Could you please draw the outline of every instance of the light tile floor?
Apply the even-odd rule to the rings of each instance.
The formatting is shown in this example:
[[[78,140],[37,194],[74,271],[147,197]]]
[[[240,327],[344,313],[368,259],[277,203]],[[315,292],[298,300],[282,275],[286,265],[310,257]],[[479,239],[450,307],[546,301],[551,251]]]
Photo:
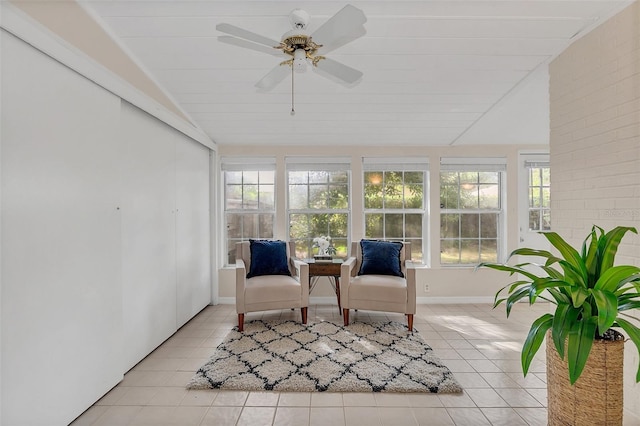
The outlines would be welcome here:
[[[546,387],[544,347],[538,353],[526,378],[522,376],[519,351],[532,320],[548,311],[549,305],[541,303],[531,307],[522,303],[516,306],[507,321],[503,306],[493,310],[489,304],[464,304],[420,305],[413,324],[464,387],[464,393],[460,395],[369,393],[294,393],[221,391],[211,390],[187,391],[184,386],[237,322],[235,307],[231,305],[210,306],[206,308],[125,375],[125,379],[73,422],[72,426],[169,425],[183,426],[212,425],[310,425],[364,425],[472,425],[546,425]],[[309,308],[309,321],[341,321],[336,305],[314,305]],[[407,323],[402,315],[373,312],[351,311],[351,321],[375,321],[394,320]],[[247,314],[246,319],[299,319],[299,309]]]

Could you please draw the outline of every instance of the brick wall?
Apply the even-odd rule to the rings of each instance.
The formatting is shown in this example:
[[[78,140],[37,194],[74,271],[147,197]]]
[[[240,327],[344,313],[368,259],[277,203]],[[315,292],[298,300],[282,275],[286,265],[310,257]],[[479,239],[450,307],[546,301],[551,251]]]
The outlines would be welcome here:
[[[580,244],[594,223],[606,230],[618,225],[635,226],[640,230],[640,3],[636,2],[620,13],[575,42],[550,64],[550,144],[552,175],[552,212],[554,229],[574,244]],[[618,263],[640,265],[640,236],[628,235],[619,250]]]

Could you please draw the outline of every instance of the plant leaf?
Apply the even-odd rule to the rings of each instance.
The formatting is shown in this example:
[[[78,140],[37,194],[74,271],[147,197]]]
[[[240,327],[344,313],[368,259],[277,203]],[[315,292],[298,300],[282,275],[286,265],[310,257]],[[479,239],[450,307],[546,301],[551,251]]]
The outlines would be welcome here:
[[[565,344],[569,331],[577,320],[580,310],[574,308],[570,303],[564,303],[558,305],[554,315],[552,331],[552,338],[556,349],[561,359],[564,359],[564,354]]]
[[[559,251],[566,262],[568,262],[583,279],[583,283],[587,281],[587,271],[583,261],[579,253],[555,232],[545,232],[543,234],[552,245]]]
[[[591,289],[586,289],[582,287],[577,286],[573,286],[569,288],[569,290],[571,295],[571,299],[574,307],[578,308],[582,306],[587,298],[591,293]]]
[[[593,289],[592,292],[597,308],[598,316],[598,333],[601,335],[611,327],[617,316],[618,310],[618,299],[613,293],[597,289]]]
[[[632,265],[621,265],[612,267],[603,272],[600,277],[596,282],[594,288],[603,290],[609,292],[614,292],[621,286],[634,279],[634,275],[640,274],[640,268]]]
[[[624,319],[618,318],[616,321],[619,326],[624,330],[635,345],[638,350],[640,355],[640,329],[634,325]],[[636,382],[640,382],[640,364],[636,376]]]
[[[593,342],[597,325],[595,317],[590,317],[576,322],[569,333],[567,351],[570,383],[573,385],[580,376],[583,370],[589,355]]]
[[[533,322],[523,346],[521,356],[522,367],[524,375],[527,375],[530,365],[535,355],[539,349],[547,331],[552,326],[553,320],[553,315],[546,313]]]
[[[599,273],[602,275],[613,265],[617,251],[619,245],[626,232],[632,232],[637,234],[637,230],[632,227],[624,227],[618,226],[601,237],[599,243],[600,258],[601,258]]]
[[[477,269],[484,267],[496,270],[510,272],[512,276],[515,273],[521,274],[531,279],[531,280],[539,278],[534,274],[521,268],[502,264],[494,263],[490,263],[484,262],[477,265],[476,268]]]

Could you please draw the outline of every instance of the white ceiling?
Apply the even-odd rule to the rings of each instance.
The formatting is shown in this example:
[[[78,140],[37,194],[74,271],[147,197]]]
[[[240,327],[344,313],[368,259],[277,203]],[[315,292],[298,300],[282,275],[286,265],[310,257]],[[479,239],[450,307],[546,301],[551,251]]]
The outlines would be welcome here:
[[[122,43],[202,130],[218,144],[343,145],[401,145],[548,144],[548,62],[584,33],[634,1],[609,0],[531,0],[355,1],[351,4],[363,10],[368,20],[365,25],[368,34],[326,55],[365,73],[361,83],[349,89],[308,70],[295,76],[295,116],[291,116],[291,81],[290,76],[269,93],[259,93],[254,85],[280,61],[276,57],[218,42],[217,23],[229,23],[277,40],[290,29],[288,12],[299,7],[311,14],[310,33],[348,3],[331,1],[153,1],[112,0],[108,1],[79,1]]]

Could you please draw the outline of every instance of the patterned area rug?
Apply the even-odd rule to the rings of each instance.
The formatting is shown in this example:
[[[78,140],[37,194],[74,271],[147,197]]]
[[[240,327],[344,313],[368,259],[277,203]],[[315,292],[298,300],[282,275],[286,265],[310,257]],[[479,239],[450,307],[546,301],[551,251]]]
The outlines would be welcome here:
[[[244,332],[240,334],[235,327],[219,346],[206,364],[200,368],[187,385],[187,389],[220,389],[254,391],[263,390],[309,392],[410,392],[457,393],[463,391],[450,370],[435,356],[418,332],[409,333],[405,325],[396,322],[376,323],[353,323],[346,327],[328,322],[311,323],[306,325],[292,321],[257,321],[246,322]]]

